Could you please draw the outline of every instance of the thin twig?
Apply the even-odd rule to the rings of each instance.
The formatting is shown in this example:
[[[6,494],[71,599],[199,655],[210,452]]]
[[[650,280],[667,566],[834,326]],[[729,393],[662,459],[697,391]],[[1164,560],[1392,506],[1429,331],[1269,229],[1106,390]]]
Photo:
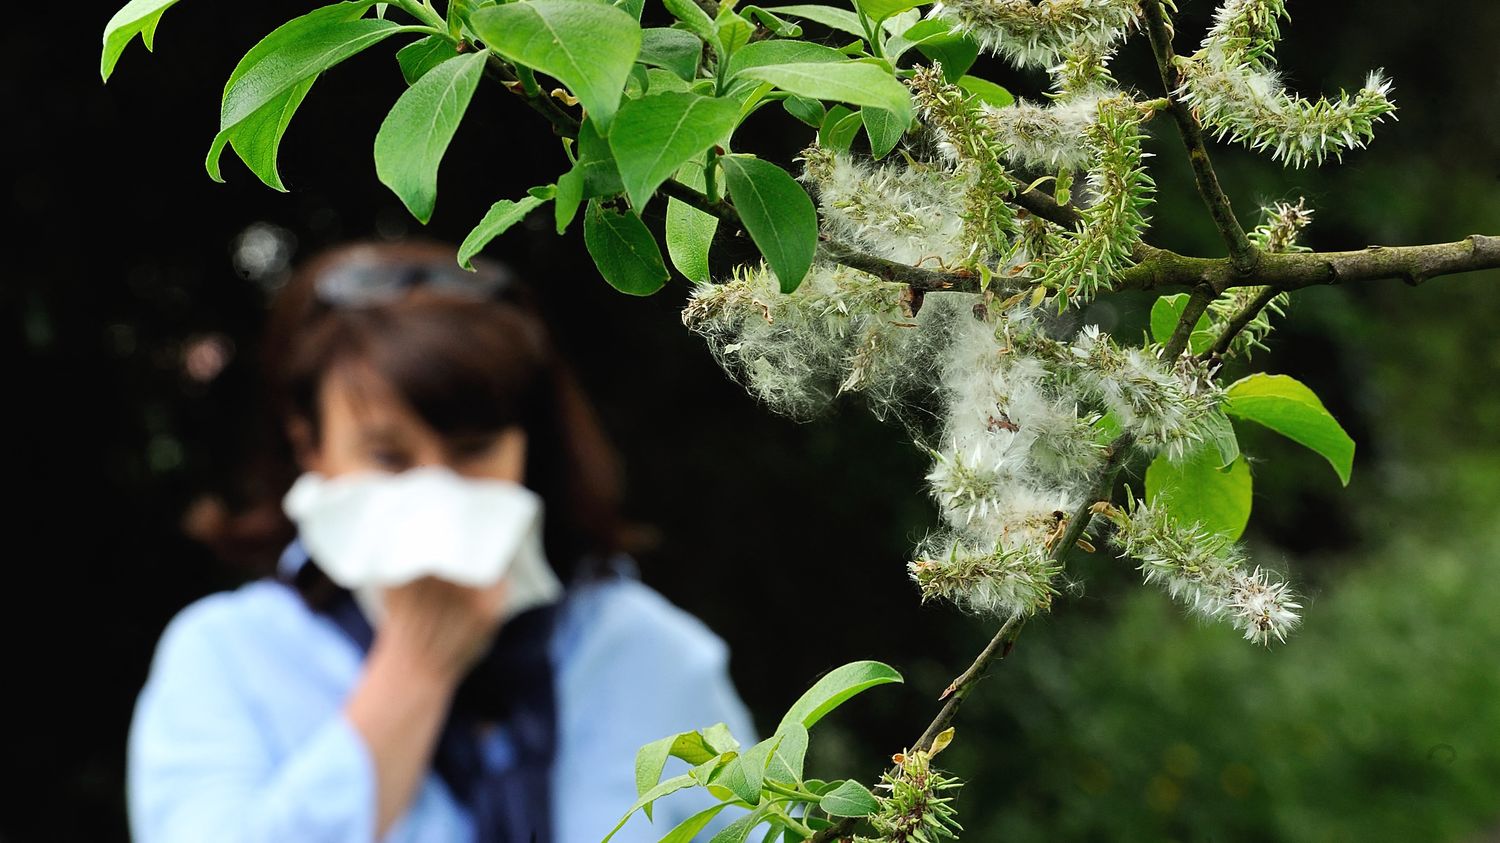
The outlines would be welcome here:
[[[1212,290],[1202,287],[1196,287],[1193,291],[1176,325],[1173,333],[1165,346],[1162,360],[1170,365],[1179,357],[1188,346],[1193,329],[1215,296]]]
[[[1199,192],[1224,240],[1235,268],[1241,272],[1248,272],[1255,267],[1258,251],[1250,241],[1234,214],[1231,203],[1221,187],[1209,157],[1200,125],[1191,110],[1176,97],[1177,85],[1171,26],[1159,0],[1147,0],[1142,5],[1147,20],[1149,37],[1165,92],[1170,102],[1169,110],[1176,121],[1194,173]]]

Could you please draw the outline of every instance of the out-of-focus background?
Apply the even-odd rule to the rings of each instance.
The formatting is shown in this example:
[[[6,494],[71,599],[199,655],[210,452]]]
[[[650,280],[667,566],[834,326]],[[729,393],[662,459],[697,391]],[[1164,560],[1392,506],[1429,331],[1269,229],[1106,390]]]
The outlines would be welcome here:
[[[344,238],[422,233],[458,242],[488,206],[560,171],[564,158],[543,123],[496,86],[483,85],[443,165],[436,217],[424,231],[374,177],[372,136],[403,85],[390,49],[377,48],[324,76],[292,124],[281,157],[289,194],[274,193],[227,156],[225,185],[202,171],[224,79],[247,47],[307,4],[182,2],[163,18],[154,55],[132,44],[107,88],[98,79],[98,36],[119,0],[20,12],[0,35],[9,65],[5,314],[16,434],[5,621],[8,797],[0,801],[0,840],[122,841],[124,734],[157,637],[170,615],[196,597],[240,582],[178,529],[184,508],[199,494],[224,488],[247,442],[262,307],[292,261]],[[1304,628],[1270,652],[1190,619],[1126,565],[1101,555],[1070,566],[1082,589],[1028,625],[1018,647],[965,706],[944,763],[970,781],[957,803],[970,840],[1500,840],[1500,272],[1441,278],[1415,289],[1395,281],[1301,293],[1255,365],[1311,384],[1359,443],[1352,483],[1345,490],[1318,457],[1258,430],[1241,430],[1257,476],[1249,542],[1256,558],[1285,569],[1306,596]],[[820,671],[860,657],[889,661],[909,682],[864,694],[814,730],[811,773],[869,778],[930,719],[938,693],[990,635],[990,624],[919,602],[903,568],[912,544],[939,521],[921,487],[925,458],[854,400],[814,423],[796,424],[760,409],[679,323],[683,279],[644,300],[615,293],[591,269],[577,228],[558,238],[539,214],[490,249],[536,282],[561,320],[557,331],[626,459],[630,515],[658,529],[660,545],[639,557],[646,581],[704,620],[731,644],[733,676],[763,731]],[[1289,83],[1308,95],[1359,86],[1368,67],[1391,73],[1400,122],[1381,124],[1372,147],[1323,168],[1292,172],[1234,149],[1216,147],[1221,177],[1247,223],[1260,203],[1306,196],[1316,214],[1306,242],[1320,250],[1437,241],[1500,231],[1500,9],[1490,0],[1381,4],[1295,2],[1280,54]],[[1154,242],[1192,254],[1220,253],[1168,124],[1156,122]],[[764,154],[785,164],[808,139],[800,125],[769,109],[750,124]],[[1113,299],[1087,316],[1136,337],[1147,301]],[[1117,75],[1157,95],[1140,39],[1116,61]],[[1184,2],[1178,47],[1194,44],[1212,4]],[[1032,96],[1043,80],[982,63],[978,71]]]

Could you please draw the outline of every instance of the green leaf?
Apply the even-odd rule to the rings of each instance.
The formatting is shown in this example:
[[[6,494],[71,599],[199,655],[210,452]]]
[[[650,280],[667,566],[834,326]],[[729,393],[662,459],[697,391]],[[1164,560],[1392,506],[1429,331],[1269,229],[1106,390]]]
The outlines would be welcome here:
[[[875,661],[860,661],[844,665],[831,671],[819,680],[793,704],[782,719],[778,732],[788,724],[799,723],[809,729],[825,715],[852,697],[872,687],[889,683],[903,682],[901,675],[888,665]]]
[[[495,202],[479,223],[465,238],[458,250],[458,262],[464,269],[473,269],[470,260],[495,238],[523,219],[531,211],[548,201],[555,193],[555,187],[550,185],[542,188],[533,188],[526,197],[518,201],[502,200]]]
[[[154,33],[161,15],[178,0],[132,0],[116,12],[107,23],[103,33],[100,72],[102,81],[107,82],[120,56],[131,41],[139,34],[147,51],[154,51]]]
[[[1008,107],[1014,103],[1014,97],[1004,88],[990,81],[977,77],[965,75],[958,79],[956,84],[971,95],[976,97],[985,103],[998,108]]]
[[[781,38],[799,38],[802,34],[802,28],[797,24],[786,21],[768,10],[754,5],[749,5],[742,8],[742,13],[759,21],[775,35]]]
[[[840,63],[808,62],[756,67],[741,71],[741,75],[769,82],[788,92],[819,99],[879,107],[890,111],[905,125],[909,124],[912,116],[910,97],[906,88],[889,73],[876,65],[858,61]]]
[[[638,62],[669,70],[681,79],[690,81],[695,78],[704,43],[697,36],[683,30],[671,28],[649,28],[642,31],[642,45]]]
[[[847,151],[863,123],[861,114],[844,106],[837,105],[829,109],[819,132],[819,145],[838,151]]]
[[[601,135],[592,118],[585,118],[579,129],[577,141],[577,161],[575,166],[583,175],[583,198],[592,198],[617,195],[625,190],[612,149],[607,138]]]
[[[437,188],[437,171],[443,155],[462,120],[484,70],[487,54],[475,52],[457,57],[434,68],[403,93],[382,123],[375,140],[374,153],[377,177],[398,196],[417,220],[426,225],[433,213]]]
[[[666,835],[660,839],[659,843],[691,843],[694,837],[714,819],[724,808],[728,807],[730,803],[720,802],[684,820]]]
[[[798,41],[768,40],[749,44],[734,54],[726,68],[727,77],[732,78],[744,70],[755,67],[800,63],[835,62],[847,62],[847,56],[835,49],[819,44]]]
[[[823,105],[818,100],[792,95],[782,101],[783,108],[796,119],[814,128],[820,128],[826,115]]]
[[[1219,469],[1219,453],[1212,449],[1200,449],[1188,459],[1176,465],[1164,455],[1158,456],[1147,469],[1145,480],[1147,500],[1155,504],[1164,504],[1168,512],[1177,520],[1185,524],[1198,522],[1209,530],[1236,541],[1242,534],[1250,516],[1252,504],[1252,479],[1248,464],[1243,456],[1237,457],[1226,470]],[[1158,495],[1165,495],[1159,502]]]
[[[708,777],[720,758],[708,745],[702,734],[693,731],[668,736],[640,747],[635,758],[635,775],[638,795],[645,793],[657,785],[668,758],[676,756],[696,766],[689,774],[699,783],[707,783]],[[643,807],[649,819],[652,809],[649,804]]]
[[[554,202],[554,216],[557,235],[563,234],[575,215],[584,197],[584,171],[576,164],[573,169],[559,177]]]
[[[1259,423],[1307,447],[1325,457],[1337,473],[1342,484],[1348,486],[1356,444],[1327,410],[1312,390],[1293,378],[1283,375],[1270,375],[1261,373],[1246,377],[1227,388],[1228,400],[1225,410],[1229,415]]]
[[[665,236],[669,257],[679,272],[695,283],[707,283],[711,282],[709,256],[719,219],[675,199],[669,199],[666,217]],[[691,162],[679,170],[678,179],[688,185],[703,190],[705,182],[702,163]]]
[[[819,807],[832,816],[849,817],[861,817],[869,815],[879,808],[879,804],[874,795],[860,783],[851,779],[843,782],[820,799]]]
[[[740,743],[734,737],[725,723],[721,722],[701,730],[701,732],[709,746],[718,752],[722,753],[734,751],[740,749]]]
[[[861,109],[862,121],[870,141],[872,154],[876,160],[882,159],[893,150],[906,130],[906,124],[901,123],[896,115],[883,109],[868,107]]]
[[[723,771],[715,781],[732,791],[735,795],[750,805],[756,805],[760,800],[762,785],[768,760],[782,738],[782,734],[779,733],[760,742],[725,765]]]
[[[725,140],[735,127],[739,116],[739,106],[731,100],[703,97],[695,94],[670,92],[647,96],[624,103],[610,131],[608,140],[625,190],[633,208],[639,213],[656,189],[681,166],[708,148]]]
[[[687,92],[693,89],[693,85],[670,71],[655,67],[646,69],[647,89],[648,93],[679,92]],[[712,80],[702,80],[710,86],[714,85]]]
[[[949,83],[956,83],[976,61],[979,51],[978,44],[970,37],[952,31],[952,23],[946,19],[937,18],[919,21],[887,45],[887,57],[894,62],[910,48],[915,47],[927,58],[941,63],[944,77]]]
[[[687,30],[697,36],[710,46],[716,56],[723,57],[725,52],[724,47],[720,41],[717,28],[713,19],[692,0],[663,0],[664,7],[682,23]]]
[[[1159,297],[1153,304],[1150,315],[1150,326],[1153,339],[1156,343],[1165,345],[1171,338],[1190,298],[1189,294],[1184,293]],[[1211,321],[1206,311],[1199,319],[1191,332],[1189,342],[1189,350],[1194,354],[1202,353],[1212,344],[1214,337],[1211,331]]]
[[[809,743],[808,730],[799,722],[785,723],[778,731],[781,738],[769,760],[765,772],[765,778],[780,783],[791,784],[801,781],[803,773],[805,756]]]
[[[296,54],[291,48],[302,43],[303,37],[314,36],[322,42],[344,35],[354,37],[354,33],[342,27],[375,25],[386,29],[366,34],[383,38],[399,29],[394,23],[377,20],[360,20],[372,3],[362,0],[323,7],[287,22],[264,37],[241,58],[224,85],[220,130],[216,133],[205,161],[205,167],[213,181],[223,182],[219,162],[224,147],[231,146],[248,167],[265,183],[274,189],[284,191],[276,164],[279,144],[296,110],[316,80],[317,71],[279,88],[282,78],[268,65],[285,67],[284,54],[291,52],[306,66],[306,50]],[[263,88],[264,98],[251,97],[249,101],[263,103],[246,114],[240,114],[241,108],[232,113],[227,110],[233,93],[243,108],[247,100],[242,88],[244,84]],[[226,114],[231,116],[231,122],[225,123]]]
[[[696,784],[695,780],[687,774],[683,774],[662,782],[639,797],[600,843],[607,843],[619,831],[635,812],[644,806],[650,804],[663,797]]]
[[[865,33],[857,15],[845,9],[814,4],[768,7],[773,13],[811,20],[830,28],[848,33],[864,39]]]
[[[816,210],[805,190],[785,171],[774,164],[746,155],[732,155],[721,157],[720,163],[730,195],[746,229],[780,282],[781,292],[789,293],[796,289],[810,268],[816,249],[818,236]]]
[[[767,803],[756,808],[724,828],[711,839],[710,843],[743,843],[754,828],[762,822],[773,807],[772,803]]]
[[[562,82],[581,102],[589,115],[601,129],[607,129],[618,106],[625,83],[642,47],[642,33],[639,24],[628,12],[591,0],[527,0],[478,9],[470,15],[470,24],[488,47],[509,60],[544,73]]]
[[[413,85],[426,73],[440,64],[459,55],[451,42],[439,36],[431,35],[403,46],[395,55],[407,85]]]
[[[645,0],[613,0],[612,5],[630,14],[638,23],[643,15]]]
[[[606,281],[623,293],[640,296],[650,295],[660,289],[669,278],[655,239],[640,219],[632,213],[618,213],[602,206],[598,199],[589,200],[584,222],[584,235],[586,247]]]
[[[296,18],[274,31],[254,47],[246,57],[256,56],[257,60],[242,69],[238,67],[224,93],[221,109],[220,130],[228,130],[295,86],[405,28],[390,21],[336,14],[340,12],[363,12],[370,4],[361,2],[330,7]]]
[[[872,22],[879,23],[893,16],[922,5],[928,0],[855,0],[855,4]]]
[[[721,11],[715,23],[716,31],[720,42],[721,58],[728,59],[740,49],[749,43],[755,28],[752,23],[730,10],[728,6],[721,6]]]

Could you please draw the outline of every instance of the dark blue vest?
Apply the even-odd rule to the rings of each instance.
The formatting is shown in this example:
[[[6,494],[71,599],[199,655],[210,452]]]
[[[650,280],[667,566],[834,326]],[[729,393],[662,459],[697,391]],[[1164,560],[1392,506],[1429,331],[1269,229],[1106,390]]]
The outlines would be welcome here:
[[[563,601],[522,611],[504,621],[489,650],[458,688],[437,744],[432,764],[455,797],[472,812],[477,843],[553,843],[551,770],[557,744],[556,698],[550,644]],[[333,620],[367,654],[375,633],[351,592],[330,584],[335,596],[315,608]],[[513,765],[497,771],[485,763],[482,729],[487,723],[505,726],[514,748]],[[281,579],[298,590],[312,578],[325,577],[295,539],[283,556]],[[600,572],[629,577],[631,573],[619,558],[599,567]]]

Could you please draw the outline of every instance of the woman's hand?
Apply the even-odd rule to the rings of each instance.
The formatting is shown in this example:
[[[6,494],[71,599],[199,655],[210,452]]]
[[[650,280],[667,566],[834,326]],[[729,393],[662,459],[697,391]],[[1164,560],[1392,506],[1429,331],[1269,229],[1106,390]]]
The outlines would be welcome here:
[[[505,580],[486,588],[471,588],[427,576],[402,586],[385,590],[382,595],[385,611],[359,682],[345,706],[345,714],[367,742],[376,770],[377,812],[377,839],[383,838],[397,819],[408,808],[430,763],[439,733],[457,685],[487,649],[501,622],[507,587]]]
[[[428,576],[401,586],[384,590],[382,594],[385,614],[377,632],[373,651],[395,650],[398,658],[420,674],[435,681],[456,685],[488,648],[500,624],[507,591],[507,583],[504,579],[492,586],[481,588],[466,587]]]

